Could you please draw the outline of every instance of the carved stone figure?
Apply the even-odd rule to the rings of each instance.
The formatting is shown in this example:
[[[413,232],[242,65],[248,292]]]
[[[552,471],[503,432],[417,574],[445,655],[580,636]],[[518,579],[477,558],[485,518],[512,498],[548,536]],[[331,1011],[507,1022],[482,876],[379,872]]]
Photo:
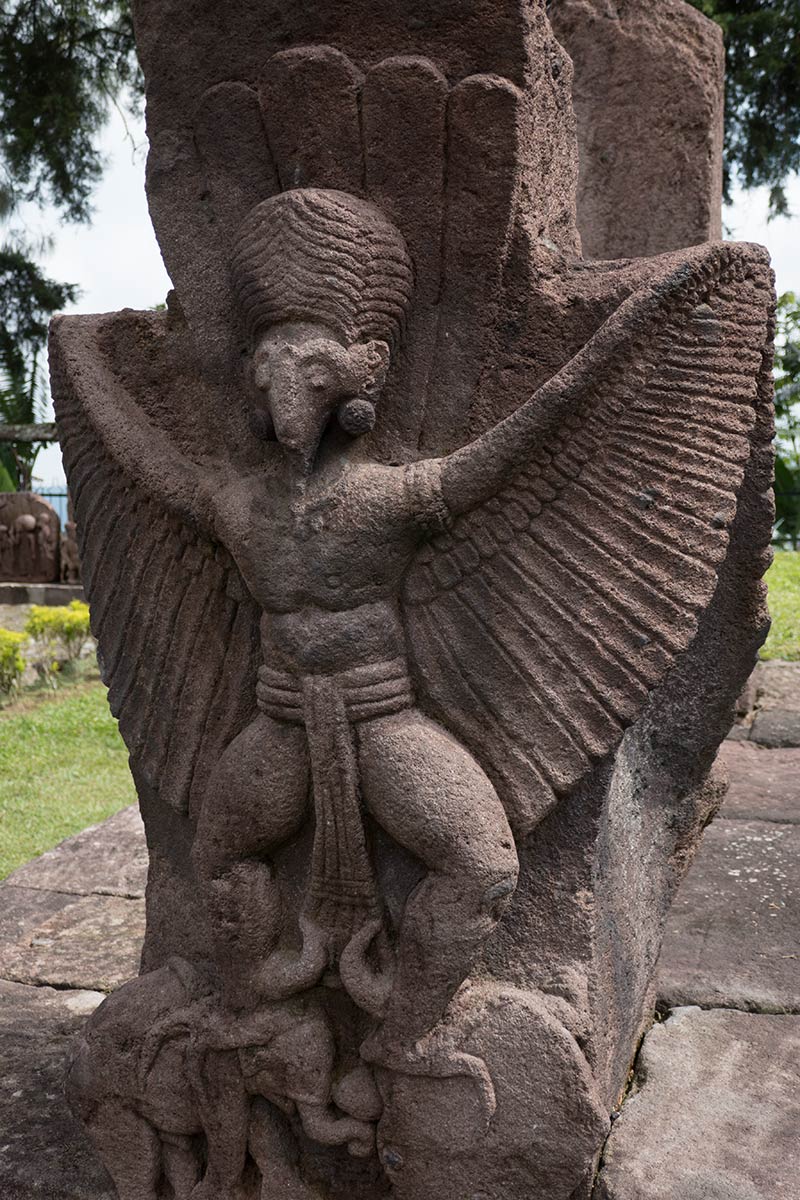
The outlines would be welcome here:
[[[669,901],[720,793],[709,767],[766,628],[761,581],[769,542],[771,272],[761,249],[717,244],[640,262],[590,264],[581,259],[575,225],[576,162],[570,68],[539,3],[481,0],[419,20],[411,0],[376,14],[364,4],[303,6],[234,0],[221,26],[210,0],[138,0],[135,16],[148,90],[150,208],[175,287],[166,312],[58,319],[51,347],[56,412],[103,669],[138,789],[152,853],[143,976],[97,1010],[71,1072],[72,1095],[124,1200],[156,1200],[168,1181],[177,1197],[497,1197],[581,1200],[650,1008],[653,969]]]
[[[59,521],[57,513],[47,501],[33,493],[2,493],[0,497],[0,581],[43,583],[57,582],[59,577]]]
[[[60,550],[60,560],[61,582],[67,584],[79,584],[81,580],[81,571],[77,535],[77,527],[75,523],[71,498],[68,503],[68,517],[61,535]]]
[[[0,523],[0,579],[7,579],[12,570],[13,558],[13,548],[10,529],[8,525]]]

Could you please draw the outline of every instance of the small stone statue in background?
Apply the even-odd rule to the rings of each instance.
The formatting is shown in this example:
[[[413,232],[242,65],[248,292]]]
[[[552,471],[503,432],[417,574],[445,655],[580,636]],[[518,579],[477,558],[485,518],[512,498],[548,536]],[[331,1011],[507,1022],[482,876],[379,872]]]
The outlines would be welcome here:
[[[498,26],[445,20],[424,29],[392,14],[285,6],[279,37],[255,0],[226,8],[226,34],[190,41],[193,69],[179,75],[159,55],[186,26],[186,0],[138,0],[137,23],[149,93],[151,208],[177,291],[166,313],[59,319],[52,333],[53,386],[64,459],[82,539],[82,564],[112,708],[127,744],[152,848],[143,972],[91,1018],[69,1075],[72,1098],[124,1200],[157,1200],[169,1183],[177,1200],[485,1198],[582,1200],[644,1020],[663,913],[713,803],[708,768],[763,629],[761,577],[768,538],[770,269],[758,248],[716,245],[638,263],[590,264],[580,259],[574,221],[575,158],[567,60],[551,35],[543,6],[496,0]],[[732,621],[750,633],[729,654],[718,647]],[[201,3],[191,27],[208,33],[214,12]]]
[[[60,560],[61,582],[65,584],[80,584],[81,578],[80,561],[77,538],[76,525],[74,521],[68,520],[65,524],[60,543]]]
[[[47,501],[34,493],[0,493],[0,527],[4,527],[5,532],[0,532],[0,581],[27,583],[57,583],[59,576],[59,522],[57,513]]]

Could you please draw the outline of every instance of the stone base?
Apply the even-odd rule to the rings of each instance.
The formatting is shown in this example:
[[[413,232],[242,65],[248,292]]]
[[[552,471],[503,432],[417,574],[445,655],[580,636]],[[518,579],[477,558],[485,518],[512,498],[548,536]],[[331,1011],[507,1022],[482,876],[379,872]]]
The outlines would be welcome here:
[[[73,600],[85,600],[83,585],[48,583],[0,582],[0,605],[27,605],[31,604],[52,606],[67,605]]]
[[[633,1091],[610,1135],[593,1200],[782,1200],[797,1195],[800,1161],[800,1017],[768,1016],[729,1011],[688,1008],[676,1010],[665,1024],[654,1027],[643,1044]]]

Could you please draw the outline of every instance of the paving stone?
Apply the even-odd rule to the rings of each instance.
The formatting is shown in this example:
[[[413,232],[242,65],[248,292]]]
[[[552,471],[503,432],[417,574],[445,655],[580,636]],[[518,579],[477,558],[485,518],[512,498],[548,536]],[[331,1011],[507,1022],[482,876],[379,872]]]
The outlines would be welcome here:
[[[750,740],[771,748],[783,748],[800,747],[800,713],[792,710],[772,709],[757,712],[750,731]]]
[[[761,662],[756,669],[758,700],[758,708],[762,711],[780,710],[800,713],[800,663],[791,663],[779,661]]]
[[[751,724],[741,724],[737,723],[732,726],[727,736],[727,742],[745,742],[749,741],[751,732]]]
[[[105,1171],[95,1157],[81,1129],[68,1110],[63,1094],[64,1061],[72,1038],[103,997],[99,992],[61,992],[0,981],[0,1195],[3,1200],[113,1200],[115,1195]]]
[[[800,920],[800,825],[719,819],[707,830],[698,857],[681,887],[667,922],[667,934],[662,952],[658,983],[660,1004],[666,1007],[694,1004],[709,1008],[727,1007],[766,1012],[800,1012],[800,949],[797,936]]]
[[[625,1104],[607,1143],[603,1166],[594,1195],[596,1200],[797,1200],[800,1169],[800,1017],[769,1016],[717,1010],[704,1012],[694,1008],[679,1010],[648,1034],[640,1054],[633,1094]]]
[[[728,742],[720,749],[720,760],[728,770],[731,783],[722,812],[726,819],[741,819],[775,821],[785,823],[800,823],[800,749],[767,750],[751,743],[742,745]]]
[[[28,933],[36,930],[44,922],[75,902],[75,897],[66,893],[48,892],[26,887],[17,887],[4,882],[0,884],[0,946],[6,943],[19,941]]]
[[[133,805],[119,812],[101,824],[87,829],[18,869],[6,880],[11,885],[84,895],[92,894],[143,897],[146,885],[148,861],[143,825],[137,805]]]
[[[137,974],[145,921],[143,900],[91,895],[81,897],[27,931],[24,936],[15,942],[0,945],[0,978],[20,983],[55,987],[110,991]]]

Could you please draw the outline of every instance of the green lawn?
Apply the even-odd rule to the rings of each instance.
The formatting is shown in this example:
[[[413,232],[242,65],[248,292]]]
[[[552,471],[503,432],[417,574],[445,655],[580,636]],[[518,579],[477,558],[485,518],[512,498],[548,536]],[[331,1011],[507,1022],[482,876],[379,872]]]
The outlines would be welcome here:
[[[102,820],[135,800],[135,793],[127,761],[127,753],[107,706],[106,689],[99,681],[80,684],[53,695],[32,695],[0,712],[0,878],[68,836]]]
[[[776,552],[775,560],[766,577],[769,587],[769,604],[773,622],[770,634],[762,653],[762,658],[800,661],[800,552]]]

